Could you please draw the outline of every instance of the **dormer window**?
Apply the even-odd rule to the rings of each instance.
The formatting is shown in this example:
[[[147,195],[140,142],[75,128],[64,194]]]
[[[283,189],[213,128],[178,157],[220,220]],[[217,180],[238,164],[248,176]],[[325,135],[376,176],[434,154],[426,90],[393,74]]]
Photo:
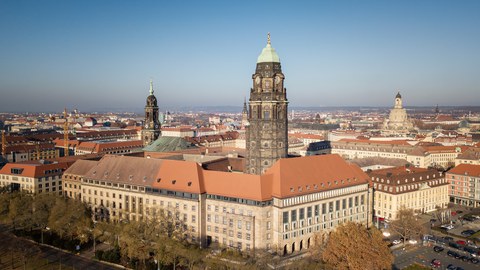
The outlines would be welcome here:
[[[12,168],[11,171],[12,174],[20,174],[22,173],[24,169],[22,168]]]
[[[176,180],[172,180],[172,184],[175,184],[176,182]]]
[[[129,175],[129,180],[131,181],[133,179],[133,175]]]
[[[290,192],[294,193],[292,192],[294,192],[294,188],[290,188]]]
[[[157,178],[156,182],[159,183],[160,183],[161,179],[162,178]]]
[[[192,185],[192,182],[188,182],[187,185],[190,186]]]

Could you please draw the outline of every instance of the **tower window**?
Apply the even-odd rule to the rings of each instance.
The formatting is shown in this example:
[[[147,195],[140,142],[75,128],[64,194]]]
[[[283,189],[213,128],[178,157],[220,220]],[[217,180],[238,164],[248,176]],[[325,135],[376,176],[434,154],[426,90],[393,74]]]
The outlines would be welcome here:
[[[265,111],[264,113],[264,117],[263,118],[267,120],[271,119],[270,118],[270,112],[269,111]]]

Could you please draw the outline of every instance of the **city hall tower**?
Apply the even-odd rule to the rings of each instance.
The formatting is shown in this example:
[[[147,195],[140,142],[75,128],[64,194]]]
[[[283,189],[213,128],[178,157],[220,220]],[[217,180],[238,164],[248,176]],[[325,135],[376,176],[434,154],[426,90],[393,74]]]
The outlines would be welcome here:
[[[252,77],[253,86],[250,91],[248,118],[248,124],[246,128],[246,141],[247,155],[245,172],[251,174],[263,174],[275,162],[279,159],[287,157],[288,145],[288,121],[287,117],[288,109],[288,103],[284,86],[284,81],[285,77],[282,71],[279,57],[275,50],[271,45],[270,34],[268,34],[267,43],[257,60],[256,69]]]

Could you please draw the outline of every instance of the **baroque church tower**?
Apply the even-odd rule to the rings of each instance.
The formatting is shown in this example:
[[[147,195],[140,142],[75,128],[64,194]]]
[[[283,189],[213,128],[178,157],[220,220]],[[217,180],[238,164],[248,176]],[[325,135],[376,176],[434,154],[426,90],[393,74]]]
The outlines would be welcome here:
[[[281,65],[278,55],[275,50],[271,45],[270,34],[268,34],[267,44],[258,58],[255,72],[252,76],[253,84],[250,93],[248,116],[248,123],[246,131],[246,141],[247,155],[245,172],[251,174],[262,174],[279,159],[287,157],[288,151],[288,121],[287,117],[288,107],[288,103],[284,86],[284,75],[281,70]]]
[[[246,101],[245,99],[243,108],[242,112],[241,127],[245,129],[248,124],[248,110]]]
[[[157,104],[157,100],[153,93],[154,93],[153,87],[153,83],[154,82],[150,81],[150,91],[146,101],[144,126],[142,130],[142,135],[143,145],[146,146],[150,144],[156,140],[160,135],[159,109]]]

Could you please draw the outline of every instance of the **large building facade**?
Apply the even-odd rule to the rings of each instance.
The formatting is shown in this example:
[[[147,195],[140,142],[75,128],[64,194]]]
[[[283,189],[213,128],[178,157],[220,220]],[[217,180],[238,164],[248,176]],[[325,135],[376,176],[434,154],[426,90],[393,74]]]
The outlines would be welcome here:
[[[145,114],[144,127],[142,131],[142,135],[143,145],[146,146],[150,144],[157,139],[160,135],[160,131],[159,110],[157,100],[154,94],[153,86],[153,82],[150,80],[150,87],[149,96],[147,97],[145,109]]]
[[[262,174],[275,163],[278,159],[287,157],[288,147],[288,121],[287,117],[288,109],[288,104],[284,82],[285,77],[282,72],[281,67],[280,60],[275,50],[271,45],[270,38],[268,34],[267,46],[263,50],[257,60],[256,71],[252,76],[253,84],[250,93],[248,116],[248,124],[246,130],[246,141],[247,153],[246,168],[245,172],[251,174]]]
[[[450,170],[446,173],[446,177],[450,184],[449,193],[450,197],[450,201],[456,204],[462,205],[470,207],[480,207],[480,165],[466,164],[460,164]]]
[[[7,163],[4,167],[0,169],[0,187],[9,187],[13,190],[20,190],[25,192],[38,194],[39,193],[49,193],[62,195],[62,175],[69,165],[66,163],[40,161],[33,161],[30,163]]]
[[[371,215],[371,192],[367,175],[356,166],[348,163],[337,155],[329,155],[282,159],[278,161],[262,175],[257,175],[206,170],[194,162],[107,155],[95,164],[89,162],[75,163],[65,172],[63,181],[67,196],[77,198],[90,205],[96,218],[115,221],[124,220],[140,220],[154,217],[160,210],[166,211],[185,228],[189,240],[204,246],[217,245],[249,252],[258,249],[265,249],[287,254],[308,248],[317,241],[322,241],[338,224],[348,221],[368,223]]]
[[[418,168],[411,166],[400,166],[402,167],[389,168],[370,171],[368,173],[373,183],[374,193],[374,208],[375,218],[396,219],[398,210],[404,207],[409,209],[413,209],[416,213],[423,213],[435,211],[438,208],[445,208],[448,203],[448,189],[449,185],[443,173],[433,169]]]

